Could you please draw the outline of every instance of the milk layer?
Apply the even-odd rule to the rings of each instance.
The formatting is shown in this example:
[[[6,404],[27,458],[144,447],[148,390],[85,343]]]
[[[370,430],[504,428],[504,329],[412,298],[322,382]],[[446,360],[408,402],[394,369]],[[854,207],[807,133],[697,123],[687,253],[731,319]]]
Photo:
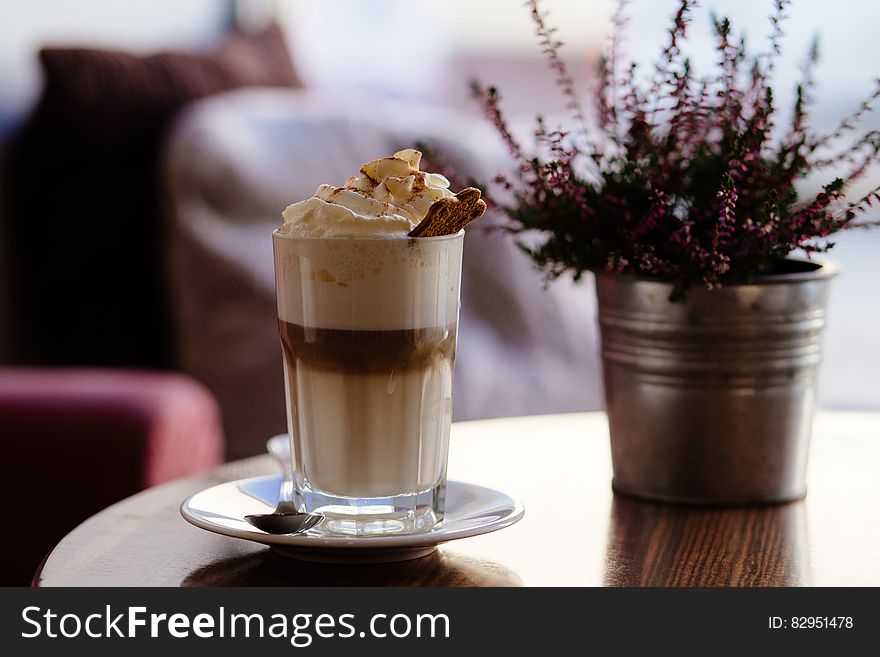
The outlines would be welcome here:
[[[276,234],[274,238],[278,309],[279,319],[299,326],[355,330],[391,330],[443,326],[457,322],[459,309],[459,283],[461,263],[461,235],[435,238],[401,239],[303,239],[286,237]]]

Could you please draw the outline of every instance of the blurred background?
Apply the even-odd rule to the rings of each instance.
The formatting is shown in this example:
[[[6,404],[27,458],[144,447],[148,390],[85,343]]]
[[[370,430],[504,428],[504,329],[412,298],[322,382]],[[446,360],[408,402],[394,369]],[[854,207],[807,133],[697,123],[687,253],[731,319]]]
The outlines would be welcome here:
[[[471,78],[500,87],[505,111],[519,134],[529,136],[537,112],[565,126],[564,104],[537,44],[528,7],[518,0],[448,0],[444,2],[308,0],[78,0],[0,1],[0,391],[8,399],[0,409],[0,449],[9,450],[14,430],[41,450],[33,418],[46,422],[43,434],[55,434],[47,407],[59,404],[68,411],[96,391],[132,407],[146,389],[167,387],[166,375],[190,393],[159,394],[139,410],[142,452],[180,463],[130,481],[137,488],[227,459],[260,452],[268,436],[285,430],[280,354],[276,333],[270,234],[285,205],[311,195],[319,182],[340,183],[368,159],[422,142],[440,152],[462,177],[487,180],[510,163],[468,93]],[[503,235],[472,230],[467,241],[456,395],[457,419],[602,408],[592,284],[561,281],[544,290],[542,277]],[[778,103],[789,108],[801,64],[815,34],[821,37],[813,118],[817,131],[831,130],[869,94],[880,71],[876,35],[880,3],[800,0],[790,8],[776,78]],[[880,232],[855,231],[839,237],[831,255],[843,271],[833,286],[820,403],[833,408],[880,409],[880,297],[874,289]],[[547,0],[542,4],[565,44],[563,53],[588,105],[597,57],[607,41],[615,3],[605,0]],[[771,1],[741,2],[706,2],[696,11],[687,48],[699,72],[713,63],[710,12],[728,15],[755,53],[766,48]],[[646,68],[660,50],[677,3],[673,0],[635,0],[629,4],[623,51]],[[208,434],[200,449],[156,448],[161,431],[191,432],[198,425]],[[880,112],[867,116],[860,130],[880,129]],[[853,194],[880,183],[876,167]],[[7,418],[44,393],[15,424]],[[101,380],[108,371],[134,377]],[[805,193],[824,181],[808,180]],[[69,428],[70,412],[58,421]]]
[[[194,356],[185,323],[198,313],[197,304],[218,291],[190,293],[182,288],[204,286],[189,269],[174,265],[181,230],[194,232],[204,205],[220,208],[224,227],[274,223],[283,205],[309,193],[320,172],[336,183],[355,170],[357,147],[329,144],[324,166],[313,165],[322,147],[298,134],[311,123],[393,120],[400,139],[450,138],[463,172],[487,179],[508,162],[467,91],[471,78],[499,86],[508,116],[519,133],[528,136],[536,112],[564,125],[563,101],[537,45],[527,5],[513,0],[450,1],[429,7],[406,1],[211,0],[130,2],[41,0],[24,4],[2,0],[0,31],[0,164],[3,168],[3,203],[0,212],[0,359],[6,364],[128,367],[199,372],[197,361],[227,358],[247,367],[248,354],[206,353]],[[810,41],[819,34],[821,54],[813,116],[817,130],[830,130],[865,97],[878,73],[876,43],[871,31],[880,17],[880,5],[843,0],[832,8],[818,0],[800,0],[788,13],[776,85],[778,104],[788,108]],[[880,234],[858,231],[839,237],[832,256],[844,269],[833,296],[822,400],[829,407],[880,407],[880,387],[873,375],[880,363],[873,341],[880,319],[876,303],[864,292]],[[592,69],[608,38],[615,2],[546,0],[550,24],[557,27],[569,67],[589,103]],[[695,13],[687,49],[700,71],[715,61],[709,25],[711,13],[727,14],[755,52],[765,48],[771,2],[706,2]],[[562,384],[522,406],[476,391],[459,404],[459,417],[596,407],[601,401],[596,384],[577,392]],[[623,51],[646,69],[662,45],[676,2],[636,0],[629,5]],[[239,234],[230,254],[203,244],[213,258],[232,262],[217,272],[266,287],[269,264],[248,250],[263,237],[256,228]],[[588,307],[586,314],[571,309],[578,323],[589,319],[590,284],[583,291],[561,290],[558,303]],[[284,158],[259,139],[275,129],[287,151]],[[880,128],[880,113],[865,119],[862,130]],[[190,118],[199,101],[210,106],[199,121]],[[875,169],[855,194],[878,182]],[[389,134],[387,124],[362,136]],[[247,343],[248,337],[225,334],[221,337]],[[489,382],[468,373],[477,388]],[[539,326],[512,327],[522,335]],[[805,193],[823,180],[807,180]],[[592,357],[574,361],[579,365],[595,364]],[[271,179],[279,187],[264,194]]]

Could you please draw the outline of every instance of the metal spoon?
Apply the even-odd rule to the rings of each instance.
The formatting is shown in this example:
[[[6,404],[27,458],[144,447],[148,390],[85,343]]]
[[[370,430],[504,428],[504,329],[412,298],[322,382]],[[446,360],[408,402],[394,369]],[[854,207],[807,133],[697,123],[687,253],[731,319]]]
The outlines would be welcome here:
[[[245,516],[245,520],[258,529],[270,534],[285,535],[303,533],[314,527],[324,519],[321,514],[299,512],[292,500],[294,491],[292,465],[288,453],[278,447],[278,441],[270,440],[267,445],[268,450],[281,467],[282,471],[282,480],[278,503],[274,512],[267,514],[251,514]]]

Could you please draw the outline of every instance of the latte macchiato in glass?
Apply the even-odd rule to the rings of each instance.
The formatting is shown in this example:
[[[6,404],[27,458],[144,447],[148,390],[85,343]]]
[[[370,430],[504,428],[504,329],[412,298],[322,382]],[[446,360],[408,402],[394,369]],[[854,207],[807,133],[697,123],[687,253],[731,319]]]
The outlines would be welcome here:
[[[408,237],[437,201],[454,198],[444,177],[419,171],[420,153],[411,149],[367,164],[341,188],[322,184],[314,197],[286,208],[284,225],[273,233],[279,326],[283,355],[289,431],[294,473],[295,501],[302,510],[325,514],[321,531],[359,535],[418,532],[431,527],[443,517],[458,317],[463,231],[432,237]]]

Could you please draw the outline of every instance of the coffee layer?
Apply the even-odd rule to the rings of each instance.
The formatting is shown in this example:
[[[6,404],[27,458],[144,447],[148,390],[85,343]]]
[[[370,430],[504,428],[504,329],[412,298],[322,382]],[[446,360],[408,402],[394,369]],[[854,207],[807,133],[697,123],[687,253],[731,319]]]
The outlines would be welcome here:
[[[279,331],[286,358],[291,366],[301,363],[315,369],[356,373],[384,373],[422,370],[440,361],[452,361],[455,353],[456,337],[456,324],[438,327],[398,330],[347,330],[306,327],[279,320]]]

